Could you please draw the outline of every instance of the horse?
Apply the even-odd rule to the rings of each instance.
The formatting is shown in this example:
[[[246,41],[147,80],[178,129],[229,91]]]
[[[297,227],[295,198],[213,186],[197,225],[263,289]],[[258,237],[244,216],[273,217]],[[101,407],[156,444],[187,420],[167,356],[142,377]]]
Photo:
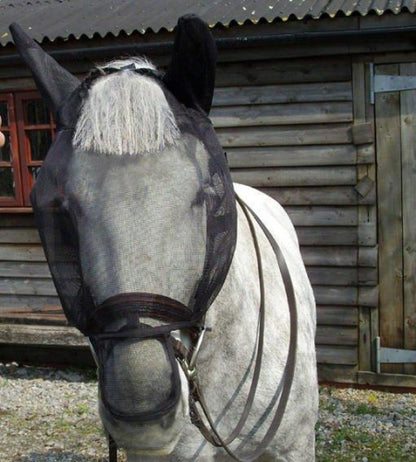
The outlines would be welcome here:
[[[98,408],[113,456],[116,447],[124,448],[129,461],[207,461],[234,460],[313,461],[315,457],[314,430],[317,417],[318,395],[314,338],[316,321],[314,297],[301,256],[295,229],[283,208],[270,197],[250,187],[232,183],[225,156],[208,116],[214,92],[216,56],[215,42],[207,26],[199,17],[190,14],[178,20],[171,62],[164,74],[148,60],[139,58],[120,59],[94,68],[82,83],[62,67],[14,23],[10,28],[19,52],[32,71],[37,87],[56,119],[57,132],[31,194],[34,215],[57,292],[68,321],[88,337],[98,365]]]

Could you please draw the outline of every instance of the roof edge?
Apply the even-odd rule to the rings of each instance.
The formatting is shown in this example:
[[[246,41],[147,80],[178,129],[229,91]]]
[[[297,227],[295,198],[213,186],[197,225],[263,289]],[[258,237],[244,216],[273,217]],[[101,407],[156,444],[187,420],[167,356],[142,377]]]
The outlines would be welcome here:
[[[364,38],[378,40],[385,40],[386,34],[393,34],[403,36],[414,36],[416,39],[416,25],[414,26],[379,27],[349,30],[315,31],[291,32],[278,34],[256,35],[250,36],[216,37],[215,39],[218,49],[222,50],[232,48],[250,48],[271,45],[279,43],[300,43],[308,41],[315,41],[314,42],[339,39],[352,40]],[[111,56],[115,53],[126,54],[139,54],[166,53],[171,51],[173,47],[173,40],[158,42],[141,42],[133,44],[103,45],[50,50],[47,52],[57,60],[68,58],[77,59]],[[6,55],[0,56],[0,64],[7,64],[9,65],[21,63],[21,57],[17,54]]]

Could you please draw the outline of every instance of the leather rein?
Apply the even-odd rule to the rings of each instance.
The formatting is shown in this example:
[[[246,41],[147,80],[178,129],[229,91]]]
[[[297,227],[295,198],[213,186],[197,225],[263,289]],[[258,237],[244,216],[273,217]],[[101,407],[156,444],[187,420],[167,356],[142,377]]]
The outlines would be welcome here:
[[[205,439],[214,446],[223,448],[233,460],[241,462],[251,462],[259,458],[269,445],[279,429],[287,404],[294,377],[297,343],[297,309],[294,288],[286,262],[279,245],[256,213],[240,198],[236,195],[236,199],[246,217],[253,240],[256,255],[259,278],[260,299],[259,312],[259,323],[254,364],[254,371],[246,403],[239,419],[235,427],[227,437],[222,437],[219,433],[206,403],[198,378],[196,363],[206,328],[202,326],[198,328],[193,327],[191,333],[192,343],[191,347],[185,346],[179,339],[173,338],[173,346],[175,354],[189,383],[189,400],[191,421],[199,430]],[[290,317],[290,339],[287,359],[283,374],[284,380],[281,395],[272,421],[262,440],[251,454],[241,454],[231,449],[230,445],[241,433],[248,419],[253,403],[259,380],[262,363],[265,326],[265,295],[263,265],[259,244],[254,222],[257,223],[269,242],[275,254],[281,274],[287,297]],[[108,434],[109,456],[109,462],[117,462],[117,445],[112,437]]]

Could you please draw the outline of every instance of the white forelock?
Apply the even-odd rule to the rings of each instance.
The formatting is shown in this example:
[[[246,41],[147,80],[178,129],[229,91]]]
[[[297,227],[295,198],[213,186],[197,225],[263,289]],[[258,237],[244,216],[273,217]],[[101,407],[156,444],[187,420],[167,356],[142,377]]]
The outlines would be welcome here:
[[[80,116],[76,126],[73,142],[76,148],[114,155],[136,155],[161,151],[166,147],[174,144],[180,134],[174,115],[159,84],[153,78],[144,76],[128,70],[122,70],[97,79],[90,88],[89,94],[82,107]],[[122,68],[130,64],[134,64],[136,68],[146,68],[155,69],[154,65],[146,60],[137,59],[117,60],[98,67],[102,69],[111,67]]]

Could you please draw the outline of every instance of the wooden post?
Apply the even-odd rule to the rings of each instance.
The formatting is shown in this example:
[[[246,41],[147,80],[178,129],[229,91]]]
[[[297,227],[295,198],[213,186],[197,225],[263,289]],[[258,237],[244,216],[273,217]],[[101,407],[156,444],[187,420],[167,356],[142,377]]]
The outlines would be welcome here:
[[[367,281],[366,277],[369,273],[369,263],[366,259],[366,249],[374,248],[376,241],[375,212],[374,200],[360,201],[357,197],[358,221],[357,227],[359,239],[358,244],[358,260],[359,276],[357,282],[358,288],[359,342],[359,371],[372,371],[372,341],[373,335],[372,314],[376,311],[377,303],[368,294],[373,292],[371,286],[375,285],[374,277]],[[354,124],[352,128],[352,139],[357,149],[357,153],[362,152],[361,158],[357,154],[357,183],[355,187],[359,197],[363,199],[371,193],[375,182],[374,167],[374,127],[372,118],[368,113],[368,102],[369,98],[367,65],[361,62],[353,63],[353,104]]]
[[[380,299],[380,326],[381,346],[403,348],[403,295],[402,284],[403,278],[402,233],[402,208],[400,126],[400,96],[398,91],[376,94],[377,146],[378,176],[378,205],[379,241]],[[385,75],[398,75],[399,65],[381,65],[376,67],[378,73]],[[382,372],[391,372],[402,373],[404,368],[400,365],[391,365],[382,367]]]
[[[403,277],[404,349],[416,349],[416,196],[415,192],[416,174],[416,90],[400,91],[401,117],[402,174],[403,243]],[[400,75],[411,75],[416,76],[416,63],[400,64]],[[404,366],[405,373],[416,374],[416,365],[410,364]]]

